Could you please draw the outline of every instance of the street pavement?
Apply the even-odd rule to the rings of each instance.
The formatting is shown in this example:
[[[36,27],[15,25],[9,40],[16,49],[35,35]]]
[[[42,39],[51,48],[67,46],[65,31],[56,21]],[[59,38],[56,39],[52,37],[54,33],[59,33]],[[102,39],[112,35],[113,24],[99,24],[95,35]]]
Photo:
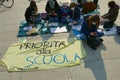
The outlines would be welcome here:
[[[95,51],[91,49],[85,44],[83,44],[84,47],[87,53],[87,55],[82,61],[80,65],[72,67],[67,67],[49,70],[38,71],[20,72],[7,72],[6,67],[0,66],[0,80],[120,80],[120,35],[114,35],[112,36],[105,36],[103,37],[104,41],[102,45]],[[0,6],[0,60],[1,60],[10,45],[14,43],[18,42],[18,40],[17,35],[21,19],[22,20],[24,20],[24,14],[25,10],[29,5],[29,1],[27,0],[15,0],[15,2],[12,8],[8,9],[3,7],[4,6]],[[108,10],[109,9],[107,5],[108,1],[111,1],[109,0],[99,0],[100,9],[99,10],[101,15],[105,14]],[[37,4],[38,6],[39,12],[44,12],[45,6],[47,0],[37,0]],[[62,33],[60,34],[51,35],[53,36],[50,38],[55,38],[59,39],[62,38],[66,38],[69,36],[73,37],[72,33],[71,35],[68,33]],[[39,36],[35,36],[37,37],[28,37],[27,40],[39,40],[43,39]],[[116,25],[120,26],[120,12],[117,20],[116,23]],[[120,7],[120,1],[118,0],[114,0],[119,5]],[[57,0],[62,2],[65,1],[70,1],[68,0]],[[45,37],[50,36],[51,36],[50,33],[49,35],[45,35]]]

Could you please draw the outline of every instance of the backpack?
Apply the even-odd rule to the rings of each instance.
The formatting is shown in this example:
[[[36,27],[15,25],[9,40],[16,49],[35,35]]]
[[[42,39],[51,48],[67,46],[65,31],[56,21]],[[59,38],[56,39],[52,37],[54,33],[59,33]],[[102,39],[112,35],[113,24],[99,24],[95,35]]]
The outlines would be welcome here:
[[[89,36],[87,38],[87,42],[88,46],[95,50],[96,50],[99,45],[102,44],[103,41],[104,40],[99,37]]]

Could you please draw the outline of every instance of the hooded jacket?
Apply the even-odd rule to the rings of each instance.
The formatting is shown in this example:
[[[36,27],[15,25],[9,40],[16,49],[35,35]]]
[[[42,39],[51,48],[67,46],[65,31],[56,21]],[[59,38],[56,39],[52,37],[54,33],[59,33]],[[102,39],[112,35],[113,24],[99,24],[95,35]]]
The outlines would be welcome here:
[[[48,14],[49,13],[54,10],[55,13],[59,13],[59,9],[60,7],[57,1],[55,0],[48,0],[46,5],[45,10]],[[54,7],[52,4],[51,2],[51,4],[48,2],[53,1],[54,3]],[[51,7],[52,5],[53,7],[52,9]],[[51,6],[50,6],[50,5],[51,5]]]
[[[117,21],[116,20],[118,16],[119,10],[119,6],[116,4],[115,6],[109,9],[108,13],[103,15],[102,17],[104,18],[108,18],[111,22]]]

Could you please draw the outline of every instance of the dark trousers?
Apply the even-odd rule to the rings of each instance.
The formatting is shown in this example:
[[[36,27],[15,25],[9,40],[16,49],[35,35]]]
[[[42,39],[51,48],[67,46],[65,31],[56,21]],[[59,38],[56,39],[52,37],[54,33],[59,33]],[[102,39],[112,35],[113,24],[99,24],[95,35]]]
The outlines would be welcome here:
[[[112,28],[114,24],[114,22],[110,22],[112,21],[108,22],[105,22],[103,25],[104,28]]]

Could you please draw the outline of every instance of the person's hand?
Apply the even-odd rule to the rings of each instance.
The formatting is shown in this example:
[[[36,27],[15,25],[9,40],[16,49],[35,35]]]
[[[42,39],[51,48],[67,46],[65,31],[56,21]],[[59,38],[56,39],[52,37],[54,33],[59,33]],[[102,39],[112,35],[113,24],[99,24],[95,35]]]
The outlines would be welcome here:
[[[97,36],[97,33],[95,32],[91,32],[90,35],[93,36]]]
[[[76,24],[78,22],[74,21],[73,24]]]
[[[57,16],[59,14],[55,13],[54,12],[54,16]]]
[[[74,24],[72,23],[67,24],[70,26],[71,26]]]
[[[67,16],[67,18],[70,18],[70,16]]]
[[[92,32],[89,34],[92,36],[94,36],[94,33]]]
[[[47,14],[51,15],[53,14],[49,13]]]
[[[100,16],[100,24],[103,24],[103,18],[104,17]]]

